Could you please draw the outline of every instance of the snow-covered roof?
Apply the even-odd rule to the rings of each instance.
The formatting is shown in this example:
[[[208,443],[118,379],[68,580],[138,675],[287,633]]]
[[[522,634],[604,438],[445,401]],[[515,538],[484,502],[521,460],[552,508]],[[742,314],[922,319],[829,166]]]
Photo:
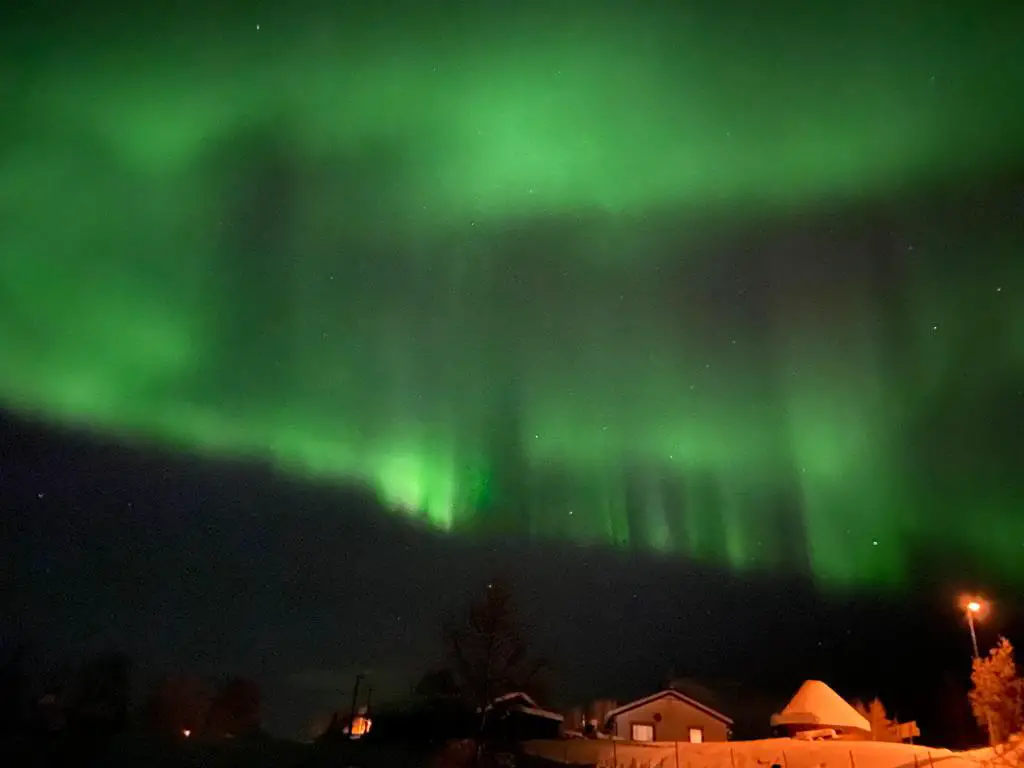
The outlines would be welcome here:
[[[867,720],[824,682],[809,679],[800,688],[786,707],[779,713],[772,716],[771,726],[802,726],[871,732],[871,728]]]
[[[508,710],[559,721],[564,721],[563,715],[541,708],[534,699],[524,692],[511,692],[495,698],[492,703],[486,709],[490,710],[499,705],[507,706]]]
[[[519,700],[528,707],[533,708],[540,708],[534,699],[524,692],[519,692],[511,692],[494,698],[489,708],[499,704],[503,704]]]
[[[609,722],[619,715],[662,698],[669,697],[674,698],[695,708],[728,725],[733,725],[733,720],[725,715],[673,689],[666,689],[634,701],[630,702],[608,712],[604,721]]]

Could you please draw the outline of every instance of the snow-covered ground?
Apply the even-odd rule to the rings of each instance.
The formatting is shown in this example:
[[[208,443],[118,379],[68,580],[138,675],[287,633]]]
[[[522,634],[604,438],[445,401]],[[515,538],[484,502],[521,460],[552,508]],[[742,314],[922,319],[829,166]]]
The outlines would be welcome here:
[[[771,768],[775,766],[782,768],[1003,768],[1010,764],[1017,766],[1021,762],[1005,754],[993,755],[991,749],[960,753],[920,746],[876,742],[830,741],[809,742],[790,739],[770,739],[755,741],[699,744],[664,742],[646,744],[605,740],[532,741],[523,745],[528,754],[567,764],[596,765],[600,768]]]
[[[1010,738],[1009,744],[994,748],[985,748],[959,753],[963,757],[982,763],[987,768],[1006,768],[1010,766],[1017,768],[1024,766],[1024,733]]]

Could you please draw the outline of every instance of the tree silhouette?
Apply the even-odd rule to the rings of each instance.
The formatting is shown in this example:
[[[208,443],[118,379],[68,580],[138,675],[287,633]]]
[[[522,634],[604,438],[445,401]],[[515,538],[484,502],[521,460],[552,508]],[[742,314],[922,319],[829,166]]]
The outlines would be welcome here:
[[[885,707],[880,699],[876,697],[869,703],[867,718],[871,727],[872,739],[876,741],[890,742],[898,740],[898,734],[893,727],[893,723],[890,719]]]
[[[127,726],[130,701],[131,675],[131,662],[125,654],[116,651],[98,654],[85,662],[80,670],[68,700],[71,725],[81,730],[112,732],[123,730]]]
[[[249,735],[260,729],[262,722],[260,689],[254,681],[241,678],[233,678],[218,693],[211,704],[207,724],[207,729],[211,735],[219,737],[233,737]]]
[[[10,656],[0,664],[0,735],[5,739],[19,738],[23,736],[30,718],[30,689],[29,678],[26,666],[26,649],[19,645]]]
[[[493,581],[487,585],[484,596],[471,604],[466,619],[460,623],[447,623],[444,629],[444,638],[455,681],[461,694],[479,713],[478,741],[483,738],[490,706],[497,697],[512,692],[524,692],[535,696],[542,693],[542,675],[549,669],[546,660],[531,657],[528,641],[518,618],[511,592],[503,583]]]
[[[988,657],[974,659],[972,674],[973,688],[968,697],[977,722],[988,732],[991,745],[1003,744],[1024,726],[1024,682],[1019,678],[1014,658],[1013,646],[1005,637],[1001,637],[998,644],[989,652]]]
[[[211,707],[212,694],[207,685],[199,678],[188,676],[165,677],[152,687],[146,702],[145,716],[148,726],[155,732],[164,735],[179,738],[184,734],[198,734],[205,724]]]
[[[885,707],[880,698],[876,697],[866,705],[860,700],[854,700],[852,705],[857,712],[867,720],[870,726],[872,740],[884,742],[901,742],[899,730],[895,727],[896,721],[890,718]]]
[[[462,697],[462,692],[454,672],[448,667],[430,671],[423,675],[414,687],[415,696],[428,700],[449,699]]]

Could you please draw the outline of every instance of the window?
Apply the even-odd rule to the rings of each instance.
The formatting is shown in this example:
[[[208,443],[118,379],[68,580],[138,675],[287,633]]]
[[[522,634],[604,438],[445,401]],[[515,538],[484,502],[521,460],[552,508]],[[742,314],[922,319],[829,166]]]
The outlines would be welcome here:
[[[654,741],[654,726],[649,724],[632,724],[631,729],[631,740],[636,741],[649,742]]]
[[[689,741],[692,743],[703,743],[704,739],[704,733],[702,728],[698,727],[691,727],[689,730]]]

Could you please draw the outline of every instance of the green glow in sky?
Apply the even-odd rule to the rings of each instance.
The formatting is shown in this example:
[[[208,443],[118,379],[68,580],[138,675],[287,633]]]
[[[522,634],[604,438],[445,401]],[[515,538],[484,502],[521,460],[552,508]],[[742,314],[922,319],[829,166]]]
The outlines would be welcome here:
[[[567,4],[557,11],[455,4],[363,18],[292,6],[263,18],[219,9],[205,17],[115,18],[89,35],[73,17],[59,28],[18,21],[0,58],[8,107],[0,131],[0,400],[11,409],[124,437],[138,435],[209,456],[259,456],[296,475],[370,483],[388,504],[455,533],[502,533],[636,547],[744,568],[802,569],[835,584],[899,584],[924,551],[984,562],[1001,578],[1024,578],[1024,494],[1017,412],[1024,412],[1024,316],[1020,210],[996,206],[982,191],[1024,158],[1024,68],[1018,47],[1024,12],[969,6],[916,11],[891,2],[792,10],[693,4],[671,14],[628,3]]]

